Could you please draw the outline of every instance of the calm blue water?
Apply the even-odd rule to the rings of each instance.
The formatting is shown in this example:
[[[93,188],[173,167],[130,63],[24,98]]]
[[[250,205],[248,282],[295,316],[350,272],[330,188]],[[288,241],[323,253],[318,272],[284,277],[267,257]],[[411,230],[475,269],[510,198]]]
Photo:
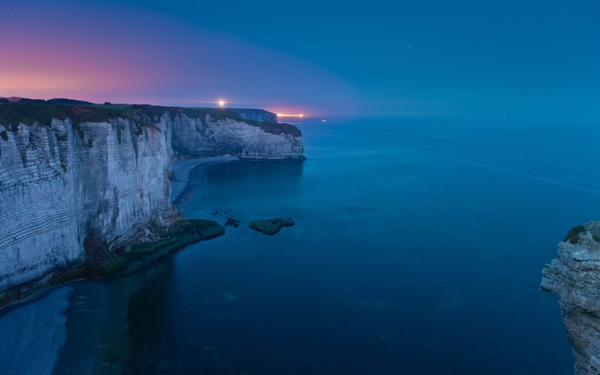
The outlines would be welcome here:
[[[192,174],[191,179],[202,184],[182,211],[191,218],[212,218],[223,223],[229,215],[242,221],[240,228],[227,227],[226,236],[191,246],[129,278],[107,282],[76,283],[69,312],[67,345],[56,373],[197,374],[570,374],[574,363],[564,332],[556,298],[538,289],[542,267],[556,255],[556,245],[573,225],[600,219],[599,128],[591,126],[558,122],[541,123],[428,121],[398,119],[353,121],[303,122],[306,160],[303,164],[228,162],[213,166],[205,173]],[[292,217],[297,225],[270,237],[248,229],[250,219]]]

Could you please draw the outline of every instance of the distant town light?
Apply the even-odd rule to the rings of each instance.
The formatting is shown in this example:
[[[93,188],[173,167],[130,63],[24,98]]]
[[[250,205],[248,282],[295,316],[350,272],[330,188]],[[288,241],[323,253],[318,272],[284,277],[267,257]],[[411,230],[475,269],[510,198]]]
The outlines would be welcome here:
[[[278,112],[277,116],[280,117],[294,117],[303,118],[304,114],[279,114]]]
[[[223,107],[225,105],[225,101],[223,100],[221,100],[218,102],[219,106]]]

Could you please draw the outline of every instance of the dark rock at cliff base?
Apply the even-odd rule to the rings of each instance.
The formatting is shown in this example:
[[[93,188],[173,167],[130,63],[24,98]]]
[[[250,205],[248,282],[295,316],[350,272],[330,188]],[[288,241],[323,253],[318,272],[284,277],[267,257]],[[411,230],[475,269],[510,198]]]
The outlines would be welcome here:
[[[211,239],[219,236],[225,234],[225,228],[217,223],[216,221],[209,220],[205,220],[199,219],[201,220],[194,220],[197,224],[196,231],[199,233],[203,240]]]
[[[250,228],[269,235],[273,235],[280,231],[282,227],[287,227],[294,226],[295,222],[290,218],[274,218],[276,219],[262,220],[254,220],[250,222],[249,226]]]
[[[193,243],[214,238],[225,233],[225,228],[213,220],[196,219],[182,220],[167,229],[160,229],[158,235],[154,240],[137,242],[133,241],[111,252],[97,240],[86,238],[86,255],[88,255],[88,264],[92,277],[117,276],[130,273],[171,252],[175,251]],[[100,253],[100,256],[90,257],[94,253]]]
[[[202,240],[208,240],[224,234],[226,229],[213,220],[193,219],[179,221],[169,226],[163,227],[150,227],[140,232],[130,240],[115,248],[111,248],[107,241],[93,236],[86,236],[83,241],[85,260],[83,264],[71,268],[55,271],[54,275],[48,276],[45,284],[38,281],[29,282],[5,291],[0,291],[0,307],[26,298],[46,288],[63,284],[76,280],[117,277],[129,275],[168,254]]]

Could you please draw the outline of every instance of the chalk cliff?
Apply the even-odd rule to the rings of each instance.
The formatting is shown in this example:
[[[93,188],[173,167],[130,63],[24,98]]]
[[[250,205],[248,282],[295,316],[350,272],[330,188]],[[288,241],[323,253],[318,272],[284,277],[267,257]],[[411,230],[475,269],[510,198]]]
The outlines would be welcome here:
[[[237,114],[242,118],[246,120],[251,120],[261,122],[267,121],[270,122],[277,122],[277,115],[271,112],[259,109],[250,109],[228,108],[228,110]]]
[[[160,223],[176,214],[170,202],[170,186],[163,161],[168,159],[170,151],[163,130],[153,126],[141,126],[127,119],[116,119],[104,122],[85,122],[75,125],[68,119],[53,119],[48,126],[37,122],[31,125],[19,124],[10,130],[0,125],[0,204],[0,275],[0,292],[34,280],[44,283],[44,279],[85,261],[83,243],[85,236],[94,236],[115,244],[130,237],[153,221]]]
[[[558,299],[566,332],[576,360],[575,365],[575,375],[595,375],[600,374],[600,222],[590,222],[583,226],[578,226],[570,230],[565,241],[560,243],[558,247],[558,255],[543,268],[541,289],[553,293]]]
[[[302,137],[298,129],[286,124],[245,120],[235,113],[224,111],[141,106],[67,106],[40,104],[14,104],[0,103],[0,228],[0,305],[8,294],[38,288],[68,270],[83,264],[90,255],[85,245],[91,237],[95,240],[93,248],[114,249],[140,233],[148,232],[148,228],[164,227],[181,219],[170,201],[171,161],[178,158],[219,154],[229,154],[250,159],[303,159]]]
[[[178,159],[193,156],[223,155],[228,154],[250,160],[304,160],[303,151],[302,134],[297,128],[291,125],[269,121],[258,122],[253,120],[247,120],[232,112],[215,110],[210,111],[199,109],[172,109],[169,116],[164,116],[161,120],[172,129],[172,142],[173,156]]]

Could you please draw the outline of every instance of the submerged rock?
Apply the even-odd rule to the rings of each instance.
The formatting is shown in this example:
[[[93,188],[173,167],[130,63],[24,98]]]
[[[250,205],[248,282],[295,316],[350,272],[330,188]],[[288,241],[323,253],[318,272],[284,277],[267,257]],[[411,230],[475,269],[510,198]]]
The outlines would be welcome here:
[[[224,225],[227,226],[233,226],[234,228],[238,228],[240,223],[240,220],[237,220],[231,217],[229,217],[225,223]]]
[[[282,227],[287,227],[294,226],[295,222],[290,218],[274,218],[276,219],[262,220],[254,220],[250,222],[249,227],[253,229],[269,235],[273,235],[280,231]]]
[[[557,257],[545,266],[542,273],[542,282],[540,288],[553,294],[558,298],[565,329],[576,360],[575,367],[575,375],[595,375],[600,374],[600,231],[600,222],[590,222],[583,226],[577,226],[569,231],[564,241],[559,244]]]

